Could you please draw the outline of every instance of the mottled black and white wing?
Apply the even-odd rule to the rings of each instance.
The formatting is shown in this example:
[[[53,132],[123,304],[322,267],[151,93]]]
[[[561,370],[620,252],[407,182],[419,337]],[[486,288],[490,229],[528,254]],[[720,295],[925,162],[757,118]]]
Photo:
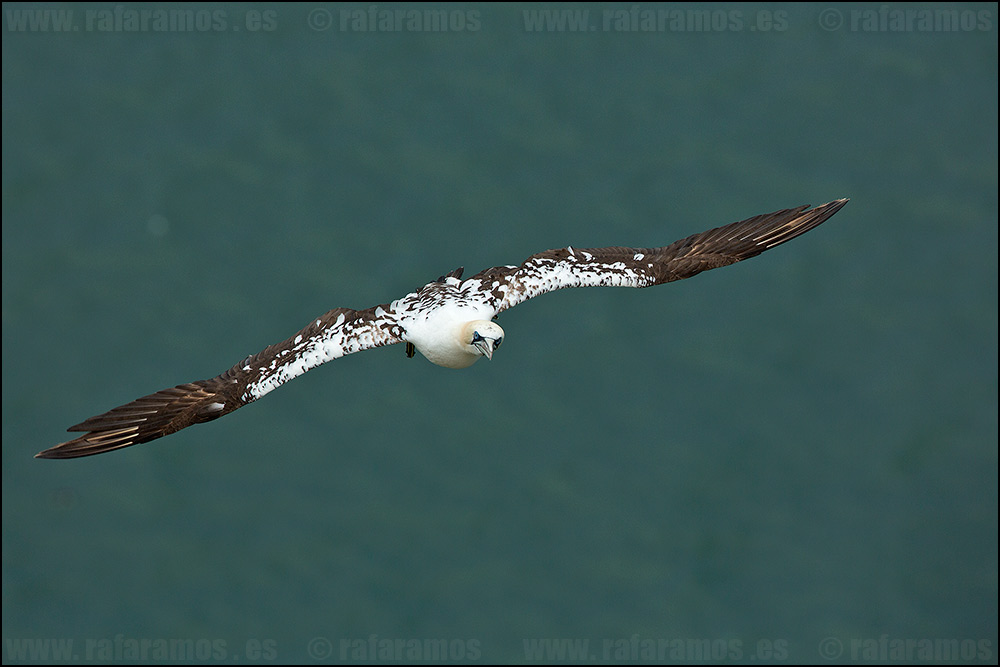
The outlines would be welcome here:
[[[192,425],[217,419],[255,400],[288,381],[323,363],[366,349],[402,342],[402,331],[385,305],[361,311],[341,308],[330,311],[291,337],[247,358],[219,376],[162,390],[89,419],[68,429],[72,432],[82,431],[86,434],[38,453],[37,458],[73,458],[97,454],[151,441]]]
[[[531,256],[519,266],[496,267],[483,271],[468,280],[478,280],[483,297],[498,313],[533,297],[562,288],[600,286],[647,287],[691,277],[703,271],[724,266],[753,257],[809,231],[828,219],[847,203],[848,199],[841,199],[810,209],[806,205],[765,214],[696,234],[661,248],[636,248],[616,247],[577,249],[569,247],[545,251]]]

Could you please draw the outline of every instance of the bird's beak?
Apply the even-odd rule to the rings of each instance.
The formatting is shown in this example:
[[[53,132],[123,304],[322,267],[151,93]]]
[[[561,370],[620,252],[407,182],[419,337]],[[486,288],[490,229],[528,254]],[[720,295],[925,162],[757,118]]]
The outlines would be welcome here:
[[[491,360],[493,351],[492,346],[492,341],[488,339],[484,339],[474,342],[473,345],[489,360]]]

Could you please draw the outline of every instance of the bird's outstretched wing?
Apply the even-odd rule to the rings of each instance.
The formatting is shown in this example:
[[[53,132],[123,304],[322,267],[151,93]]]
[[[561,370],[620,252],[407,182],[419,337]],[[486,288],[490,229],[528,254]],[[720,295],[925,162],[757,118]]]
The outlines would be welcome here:
[[[282,384],[323,363],[365,349],[402,342],[402,333],[392,314],[386,311],[387,306],[378,306],[362,311],[340,308],[328,312],[288,339],[251,356],[217,377],[162,390],[89,419],[68,429],[72,432],[83,431],[83,435],[38,453],[35,458],[73,458],[92,455],[151,441],[192,425],[217,419],[259,398]]]
[[[786,242],[820,225],[846,204],[849,199],[841,199],[810,209],[806,206],[760,215],[690,236],[665,247],[655,248],[634,248],[616,247],[577,249],[570,247],[545,251],[531,256],[519,266],[495,267],[481,272],[468,280],[479,280],[487,301],[498,313],[541,294],[568,287],[607,286],[646,287],[691,277],[703,271],[724,266],[756,256],[769,249]]]

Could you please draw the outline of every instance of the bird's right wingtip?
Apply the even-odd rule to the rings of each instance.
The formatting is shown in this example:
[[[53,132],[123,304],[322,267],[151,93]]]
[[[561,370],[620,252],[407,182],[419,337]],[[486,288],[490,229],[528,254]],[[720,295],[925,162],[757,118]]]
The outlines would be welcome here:
[[[61,444],[39,452],[34,455],[33,458],[38,459],[51,459],[72,458],[67,456],[64,449],[61,449]]]
[[[56,459],[77,458],[75,457],[67,456],[58,452],[59,451],[52,451],[56,448],[54,448],[42,451],[34,455],[33,458],[38,459]]]

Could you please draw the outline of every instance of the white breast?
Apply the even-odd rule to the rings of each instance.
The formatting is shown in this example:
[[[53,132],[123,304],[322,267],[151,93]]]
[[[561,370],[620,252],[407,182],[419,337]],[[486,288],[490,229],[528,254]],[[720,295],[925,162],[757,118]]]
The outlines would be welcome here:
[[[465,303],[446,303],[435,307],[428,311],[416,312],[401,320],[405,333],[405,338],[432,363],[449,368],[465,368],[472,364],[482,356],[462,340],[462,329],[469,321],[487,319],[493,316],[483,308]]]

